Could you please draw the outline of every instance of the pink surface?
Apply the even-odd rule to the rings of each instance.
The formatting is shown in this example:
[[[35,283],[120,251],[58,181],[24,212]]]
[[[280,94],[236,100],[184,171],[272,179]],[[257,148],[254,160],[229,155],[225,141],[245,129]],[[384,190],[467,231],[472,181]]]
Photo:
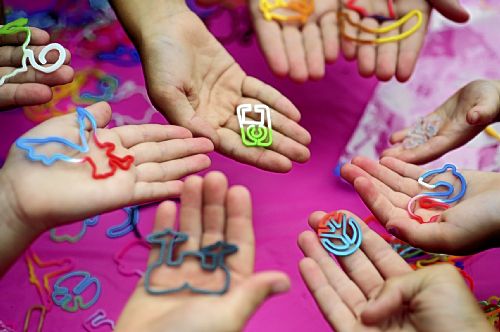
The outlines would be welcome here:
[[[253,38],[249,48],[236,43],[226,45],[244,69],[249,73],[276,87],[299,107],[303,116],[301,124],[311,132],[313,139],[311,146],[312,159],[305,165],[295,165],[293,171],[287,174],[273,174],[240,164],[216,154],[211,155],[213,163],[211,169],[221,170],[228,175],[231,184],[244,184],[251,190],[254,204],[254,222],[257,241],[256,270],[277,269],[288,273],[292,281],[292,289],[288,294],[271,299],[260,309],[247,326],[246,331],[326,331],[330,330],[300,278],[297,265],[302,255],[296,244],[297,235],[307,228],[307,217],[314,210],[324,210],[349,209],[363,217],[369,214],[352,188],[332,175],[332,170],[355,128],[376,85],[376,81],[359,78],[355,64],[340,60],[335,66],[328,66],[326,78],[321,81],[298,85],[287,80],[275,78],[269,70]],[[76,313],[67,313],[56,307],[47,315],[44,331],[77,331],[83,321],[98,309],[104,309],[112,320],[117,318],[136,282],[137,277],[124,277],[118,273],[111,257],[134,237],[130,234],[123,238],[112,240],[106,237],[105,232],[110,226],[121,223],[125,215],[122,210],[101,216],[98,226],[89,228],[86,236],[77,244],[55,243],[50,240],[48,233],[43,235],[31,247],[43,260],[70,257],[75,260],[75,270],[84,270],[99,278],[102,283],[102,296],[92,308]],[[26,263],[20,258],[0,282],[0,292],[2,299],[0,306],[0,320],[13,324],[21,331],[26,310],[31,306],[39,303],[39,298],[34,287],[29,283]],[[14,110],[0,114],[0,158],[5,158],[10,144],[34,124],[24,117],[22,110]],[[91,66],[97,66],[121,81],[132,80],[139,84],[144,85],[140,66],[126,68],[96,62],[79,56],[81,49],[71,49],[73,54],[72,64],[77,70]],[[484,255],[475,260],[473,273],[482,297],[489,296],[493,289],[491,273],[487,269],[490,262]],[[141,119],[149,104],[137,97],[129,102],[112,103],[114,111]],[[141,207],[139,228],[144,235],[151,229],[155,207]],[[131,267],[144,267],[146,256],[145,250],[139,249],[126,256]],[[17,9],[43,9],[49,5],[44,3],[23,7],[20,0],[13,4]],[[78,232],[78,225],[58,230],[58,234]],[[213,26],[220,31],[231,27],[220,23]],[[154,116],[154,122],[162,121],[160,116]]]

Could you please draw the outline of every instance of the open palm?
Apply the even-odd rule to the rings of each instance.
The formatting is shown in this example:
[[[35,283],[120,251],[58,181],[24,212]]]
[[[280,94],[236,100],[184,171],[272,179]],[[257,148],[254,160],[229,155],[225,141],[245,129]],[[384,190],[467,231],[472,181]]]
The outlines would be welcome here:
[[[114,153],[117,157],[134,156],[134,161],[129,170],[118,169],[114,175],[106,179],[94,180],[89,163],[73,164],[60,161],[50,166],[28,160],[24,152],[15,146],[11,148],[8,158],[0,173],[0,181],[3,187],[9,189],[12,194],[12,204],[21,220],[40,230],[52,228],[60,224],[89,217],[125,206],[158,200],[179,195],[183,185],[179,179],[189,174],[202,170],[210,165],[210,161],[205,154],[214,148],[209,140],[202,138],[192,138],[188,130],[179,127],[150,124],[145,125],[116,127],[112,129],[97,129],[97,136],[101,142],[113,142],[116,146]],[[37,137],[60,136],[79,144],[79,128],[75,113],[50,119],[30,130],[22,137]],[[104,128],[111,118],[111,109],[107,103],[99,103],[88,108],[95,118],[99,128]],[[103,150],[97,148],[90,139],[90,152],[85,155],[93,158],[97,166],[97,172],[101,174],[109,171],[108,158]],[[49,145],[40,148],[47,154],[61,152],[61,148]],[[80,158],[76,151],[64,151],[69,155]],[[87,121],[87,136],[91,128]]]
[[[287,172],[292,168],[292,161],[304,162],[309,159],[309,151],[306,146],[310,141],[310,134],[297,123],[300,119],[300,113],[292,103],[277,90],[253,77],[247,75],[224,48],[212,35],[197,16],[187,9],[171,15],[168,23],[158,25],[157,29],[146,38],[141,53],[150,97],[155,105],[171,123],[183,126],[192,131],[194,135],[207,137],[213,142],[217,151],[235,160],[275,172]],[[273,143],[268,149],[243,146],[235,110],[238,104],[265,104],[270,107],[273,129]]]
[[[442,213],[437,222],[421,224],[410,218],[407,209],[408,202],[413,197],[429,190],[419,185],[417,179],[426,171],[422,168],[390,157],[382,158],[380,162],[361,157],[355,157],[350,164],[345,164],[341,171],[342,177],[353,184],[356,190],[368,207],[382,224],[393,234],[415,247],[421,248],[429,252],[435,252],[455,254],[467,254],[476,252],[499,245],[498,238],[500,231],[500,224],[498,220],[498,197],[500,181],[500,175],[496,173],[471,171],[462,172],[467,182],[467,190],[463,198],[445,211],[427,210],[420,208],[415,209],[415,213],[421,216],[426,221],[436,214]],[[448,182],[455,186],[455,190],[459,190],[460,182],[448,172],[432,179],[433,183],[440,180]]]
[[[383,238],[373,231],[356,216],[347,211],[341,211],[355,218],[362,230],[363,240],[359,249],[350,256],[336,257],[337,263],[322,246],[316,234],[310,231],[302,232],[298,241],[305,257],[299,264],[301,275],[323,314],[335,331],[342,332],[367,331],[408,331],[437,332],[462,330],[467,331],[486,331],[487,324],[461,277],[453,267],[434,266],[415,271],[399,256]],[[317,229],[319,222],[326,213],[318,211],[310,215],[309,224],[313,229]],[[380,293],[384,294],[383,306],[381,302]]]
[[[144,280],[140,281],[120,317],[116,331],[239,331],[260,303],[272,294],[286,291],[290,285],[286,276],[278,272],[270,272],[254,273],[255,243],[252,222],[252,210],[249,192],[243,187],[235,186],[228,189],[227,180],[222,173],[212,172],[203,179],[196,176],[189,177],[186,181],[181,197],[179,231],[188,235],[189,239],[176,249],[177,256],[183,252],[196,250],[223,240],[239,247],[238,251],[226,258],[226,265],[231,273],[230,286],[228,292],[221,296],[196,294],[186,290],[166,295],[150,295],[145,291]],[[187,260],[179,267],[159,266],[151,275],[150,283],[153,288],[173,288],[184,282],[206,289],[220,289],[224,282],[223,273],[219,270],[208,272],[202,270],[198,259]],[[154,227],[155,231],[174,227],[176,216],[176,205],[172,202],[166,202],[159,206]],[[159,250],[156,246],[150,253],[150,264],[158,259]],[[197,319],[192,319],[194,312]]]
[[[465,144],[477,135],[491,123],[500,119],[500,83],[494,81],[478,80],[470,83],[461,89],[451,97],[442,105],[433,112],[426,116],[426,118],[437,117],[443,121],[435,137],[431,137],[427,142],[410,149],[406,149],[400,144],[405,138],[409,128],[394,133],[391,137],[391,143],[397,145],[388,149],[383,152],[383,156],[392,156],[407,162],[414,163],[423,164],[438,158],[448,152]]]

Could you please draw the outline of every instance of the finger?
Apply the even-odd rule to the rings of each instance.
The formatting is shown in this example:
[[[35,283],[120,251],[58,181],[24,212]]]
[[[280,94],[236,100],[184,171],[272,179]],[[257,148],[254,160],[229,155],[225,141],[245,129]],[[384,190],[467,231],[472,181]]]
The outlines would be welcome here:
[[[427,32],[429,13],[429,8],[423,8],[422,10],[423,14],[422,25],[415,33],[399,42],[399,50],[396,77],[401,82],[406,82],[411,76],[413,72],[422,46]],[[402,26],[401,31],[406,31],[412,28],[417,22],[417,17],[414,16]],[[424,1],[425,5],[425,7],[428,7]]]
[[[377,50],[376,71],[376,75],[379,80],[383,81],[387,81],[391,79],[395,75],[396,71],[397,60],[398,54],[398,43],[384,43],[378,45]],[[394,29],[378,37],[385,38],[390,37],[398,34],[400,29]],[[382,22],[381,27],[384,28],[392,24],[392,21]]]
[[[230,269],[247,276],[252,274],[254,269],[255,241],[252,219],[252,205],[250,193],[244,186],[233,186],[228,191],[226,198],[226,212],[227,216],[226,231],[226,241],[238,246],[238,253],[231,255],[227,258],[227,264]]]
[[[432,137],[426,142],[411,149],[406,149],[401,146],[385,150],[382,155],[385,157],[396,157],[402,161],[412,163],[424,164],[434,160],[461,145],[459,142],[454,142],[447,136],[440,136],[442,135]]]
[[[325,71],[325,63],[323,47],[322,43],[320,30],[314,21],[306,24],[302,29],[303,43],[305,49],[305,53],[308,73],[311,79],[318,80],[324,77]]]
[[[168,86],[158,91],[150,89],[150,96],[153,103],[158,110],[162,112],[169,122],[187,128],[192,132],[194,136],[200,136],[208,138],[213,142],[215,146],[219,146],[219,137],[214,129],[209,122],[196,114],[192,106],[188,100],[185,94],[178,90],[178,88],[174,86]],[[155,68],[150,71],[156,72]]]
[[[300,261],[299,268],[301,275],[310,292],[313,296],[320,309],[335,331],[349,331],[356,322],[356,318],[348,307],[330,284],[317,262],[308,257],[306,257]]]
[[[6,80],[9,83],[37,83],[44,84],[50,86],[62,85],[68,83],[72,82],[74,75],[74,70],[70,66],[64,65],[57,70],[51,73],[44,73],[37,70],[31,67],[28,67],[27,71],[18,74]],[[12,72],[17,68],[14,67],[0,67],[0,77],[4,76]]]
[[[153,202],[164,199],[175,198],[180,196],[183,186],[183,182],[178,180],[162,182],[137,182],[134,187],[131,205],[143,204]]]
[[[437,10],[441,14],[447,18],[453,21],[458,23],[462,23],[467,22],[469,18],[469,14],[464,7],[460,4],[459,0],[429,0],[429,2],[433,8]]]
[[[185,128],[177,126],[156,124],[143,124],[139,125],[129,125],[117,127],[112,129],[120,138],[122,144],[126,149],[142,143],[151,142],[161,142],[176,139],[191,138],[192,136],[191,132]]]
[[[380,160],[380,164],[392,170],[402,176],[411,179],[417,180],[425,171],[424,169],[420,167],[400,160],[395,158],[389,157],[385,157]]]
[[[30,45],[39,45],[41,46],[50,43],[50,35],[46,31],[33,27],[28,27],[31,31],[31,36]],[[20,32],[20,33],[4,35],[0,35],[0,45],[19,45],[25,42],[26,38],[26,32]]]
[[[299,143],[303,145],[308,145],[311,141],[311,137],[308,131],[302,127],[296,122],[290,119],[284,115],[271,108],[270,111],[271,118],[273,131],[277,131],[285,136],[290,138]],[[254,99],[245,98],[241,100],[241,104],[250,104],[254,105],[259,104],[259,101]],[[246,115],[255,120],[260,120],[260,114],[255,112],[251,112]]]
[[[288,291],[290,287],[290,280],[286,274],[279,272],[264,272],[253,275],[246,279],[231,291],[228,296],[227,308],[234,308],[235,312],[233,317],[240,317],[241,324],[242,326],[235,327],[234,331],[240,331],[244,328],[243,323],[249,319],[255,311],[265,300],[274,295],[284,293]]]
[[[202,209],[203,199],[202,195],[203,185],[203,179],[198,176],[190,176],[185,181],[181,197],[180,215],[179,224],[179,231],[188,235],[187,241],[181,244],[177,252],[179,252],[199,250],[202,233]]]
[[[144,182],[162,182],[176,180],[180,179],[188,175],[196,173],[209,167],[211,163],[209,157],[203,154],[199,154],[177,159],[171,160],[161,163],[152,162],[140,164],[140,165],[136,167],[137,173],[137,181]]]
[[[307,68],[305,53],[302,37],[301,33],[297,27],[287,25],[282,28],[283,38],[288,59],[289,63],[290,71],[290,78],[297,82],[305,82],[309,76]]]
[[[129,151],[134,157],[134,164],[138,165],[149,162],[161,163],[172,160],[179,159],[193,155],[208,153],[213,151],[213,145],[211,141],[205,138],[183,138],[179,139],[172,139],[161,142],[147,142],[138,144],[129,149]]]
[[[284,135],[277,130],[273,130],[272,135],[272,146],[267,147],[266,151],[272,150],[294,161],[303,163],[310,159],[310,152],[308,148],[304,145]],[[241,133],[237,119],[233,117],[227,121],[226,126],[232,130],[234,135],[239,136],[237,133]],[[224,128],[218,131],[222,137],[223,133],[226,128]],[[248,148],[245,148],[245,151],[249,149],[253,151],[256,147],[252,147]],[[242,147],[241,138],[238,138],[239,142],[238,145]]]
[[[324,55],[326,62],[331,63],[336,61],[339,55],[339,40],[337,19],[337,15],[333,12],[328,12],[321,17],[319,23],[320,25],[323,44]]]
[[[395,192],[403,193],[409,197],[412,197],[420,193],[421,189],[417,181],[419,176],[412,178],[404,176],[381,161],[379,162],[363,157],[356,157],[352,160],[352,164],[357,165],[373,177],[377,179],[386,185]],[[404,166],[400,162],[389,160],[388,163],[392,166],[395,164],[400,167]],[[409,163],[406,168],[410,169],[411,167]]]
[[[380,194],[384,195],[395,207],[406,208],[410,197],[403,193],[395,191],[388,186],[388,185],[376,178],[375,178],[361,168],[353,164],[345,164],[341,169],[341,176],[347,181],[353,185],[355,180],[360,177],[364,177],[370,180],[373,184]]]
[[[221,138],[221,145],[218,151],[224,155],[241,162],[258,167],[265,170],[285,173],[291,170],[292,166],[292,162],[286,157],[279,153],[266,149],[258,147],[251,147],[247,148],[242,145],[240,136],[230,129],[223,128],[218,131]]]
[[[176,206],[174,202],[170,201],[166,201],[161,203],[157,208],[152,233],[158,232],[162,231],[167,228],[173,228],[175,223],[176,213]],[[160,248],[159,246],[153,246],[148,259],[148,265],[152,264],[158,259]]]
[[[474,125],[488,125],[494,122],[499,112],[499,106],[500,102],[498,97],[494,94],[487,93],[482,95],[475,106],[474,106],[467,112],[466,119],[469,124]]]
[[[255,26],[256,35],[264,55],[274,74],[282,77],[287,75],[290,69],[289,67],[288,60],[282,34],[280,24],[274,21],[268,22],[260,18],[256,20]]]
[[[377,58],[377,49],[375,45],[367,44],[358,44],[357,55],[358,69],[360,74],[364,77],[370,77],[374,74]],[[378,28],[378,23],[375,19],[371,18],[364,18],[361,20],[361,24],[366,27],[372,29]],[[369,32],[359,31],[359,38],[363,40],[374,40],[378,36]]]
[[[22,48],[18,46],[0,46],[0,66],[11,67],[17,67],[21,66],[24,53]],[[54,51],[49,51],[46,56],[47,64],[52,64],[56,62],[59,58],[58,52]],[[44,46],[28,46],[28,50],[29,49],[33,51],[36,59],[38,59],[39,53],[43,50]],[[65,49],[66,53],[64,64],[70,64],[70,54],[69,50]]]
[[[310,231],[306,231],[299,235],[298,243],[300,248],[306,257],[308,257],[315,261],[328,281],[329,284],[351,312],[351,315],[357,316],[363,309],[366,304],[366,298],[361,290],[355,282],[348,277],[348,276],[326,251],[320,243],[315,233]]]
[[[356,56],[357,45],[356,42],[348,40],[345,38],[341,38],[341,46],[342,51],[346,59],[350,60],[354,60]],[[344,24],[339,24],[340,34],[341,37],[344,34],[352,37],[353,38],[358,38],[358,28],[350,24],[349,23],[346,18],[342,18]],[[359,23],[360,17],[358,13],[354,11],[349,10],[345,10],[344,13],[348,15],[354,23]]]
[[[225,206],[228,189],[228,181],[224,174],[220,172],[210,172],[205,177],[203,183],[203,233],[201,242],[201,246],[204,247],[215,243],[224,240],[224,235],[226,215],[226,210]]]
[[[382,225],[386,226],[390,220],[399,218],[405,220],[409,220],[409,217],[406,211],[393,205],[388,198],[381,194],[369,179],[361,177],[354,180],[354,188],[366,205]]]
[[[294,121],[299,122],[301,117],[300,112],[290,100],[284,96],[275,88],[251,76],[246,76],[242,85],[242,93],[244,97],[253,98],[258,100],[280,113]]]
[[[0,86],[0,109],[6,109],[23,106],[30,106],[43,104],[49,102],[52,97],[52,92],[49,86],[36,83],[14,84],[8,83]]]
[[[111,106],[106,102],[99,102],[94,104],[87,107],[86,108],[92,115],[95,119],[98,128],[103,128],[110,122],[112,113]],[[73,125],[75,125],[75,113],[71,113],[60,117],[59,118],[67,122],[69,122]],[[89,121],[85,121],[86,130],[91,130],[91,125]]]
[[[405,129],[400,130],[393,133],[390,138],[390,143],[392,144],[401,143],[406,137],[409,131],[409,128],[405,128]]]
[[[363,239],[360,247],[361,249],[376,268],[382,277],[386,279],[413,271],[413,270],[399,254],[395,251],[392,248],[382,237],[372,230],[356,215],[349,211],[342,210],[338,212],[344,213],[349,217],[354,218],[361,228],[363,235]]]

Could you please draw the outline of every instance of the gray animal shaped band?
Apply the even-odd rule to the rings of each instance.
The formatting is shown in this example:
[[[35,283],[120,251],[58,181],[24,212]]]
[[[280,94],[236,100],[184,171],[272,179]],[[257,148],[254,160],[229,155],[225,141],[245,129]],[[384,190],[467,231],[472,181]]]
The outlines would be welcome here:
[[[188,290],[194,293],[204,294],[219,295],[226,293],[230,285],[230,271],[225,264],[225,257],[235,253],[239,250],[237,246],[223,241],[219,241],[211,245],[204,247],[197,251],[184,251],[179,253],[177,259],[173,257],[176,246],[188,240],[188,235],[184,233],[175,231],[170,228],[165,229],[165,230],[151,234],[146,238],[151,245],[160,244],[160,254],[158,259],[148,266],[145,275],[145,289],[149,294],[158,295],[176,293],[184,290]],[[224,284],[220,289],[216,290],[194,287],[187,281],[179,287],[160,289],[153,288],[151,285],[151,272],[164,264],[168,266],[175,267],[181,266],[187,257],[194,257],[199,259],[201,267],[207,271],[215,271],[220,268],[224,273],[225,277]]]

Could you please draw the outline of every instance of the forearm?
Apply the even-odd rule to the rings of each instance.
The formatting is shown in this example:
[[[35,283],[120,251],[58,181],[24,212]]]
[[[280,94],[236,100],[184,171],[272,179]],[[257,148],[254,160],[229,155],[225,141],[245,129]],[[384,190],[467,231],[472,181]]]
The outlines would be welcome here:
[[[0,170],[0,209],[1,213],[0,218],[0,278],[5,274],[10,267],[17,259],[30,245],[38,236],[38,232],[29,228],[21,222],[19,217],[14,211],[12,204],[14,204],[12,200],[12,191],[7,182],[2,180],[2,174]]]
[[[131,39],[137,48],[140,49],[144,42],[144,39],[155,34],[157,31],[158,22],[167,22],[170,16],[189,10],[184,0],[111,0],[110,2],[118,18]]]

